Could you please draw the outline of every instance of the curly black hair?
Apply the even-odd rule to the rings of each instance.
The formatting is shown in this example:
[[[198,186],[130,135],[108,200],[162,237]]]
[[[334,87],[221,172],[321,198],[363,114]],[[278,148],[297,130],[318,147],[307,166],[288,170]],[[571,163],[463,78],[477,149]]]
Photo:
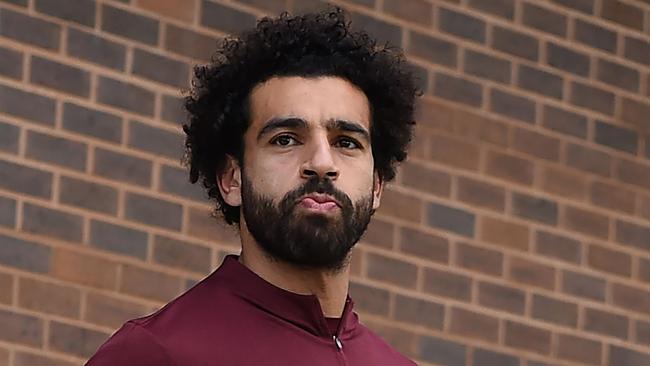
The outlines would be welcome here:
[[[371,144],[376,172],[383,181],[391,181],[395,175],[395,164],[406,159],[408,146],[413,134],[415,97],[420,94],[411,71],[401,51],[386,44],[380,45],[365,32],[351,30],[344,11],[337,7],[320,12],[293,16],[285,13],[276,18],[266,17],[258,21],[256,28],[237,37],[228,37],[224,39],[209,64],[195,67],[192,87],[184,103],[189,115],[189,123],[182,126],[186,134],[185,164],[189,166],[190,182],[195,183],[200,179],[209,196],[216,200],[216,212],[220,211],[228,224],[239,223],[239,207],[233,207],[224,202],[217,185],[217,177],[224,168],[227,155],[235,157],[241,165],[243,161],[243,136],[249,125],[248,96],[255,86],[275,76],[300,76],[304,77],[335,76],[343,78],[360,88],[369,100],[371,112]]]

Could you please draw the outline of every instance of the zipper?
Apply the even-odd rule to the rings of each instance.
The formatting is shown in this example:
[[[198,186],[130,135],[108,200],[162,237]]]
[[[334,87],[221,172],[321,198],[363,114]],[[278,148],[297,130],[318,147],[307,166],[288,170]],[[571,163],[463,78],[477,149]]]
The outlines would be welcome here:
[[[333,335],[333,337],[334,343],[338,351],[342,352],[343,346],[343,345],[340,339],[337,335]]]

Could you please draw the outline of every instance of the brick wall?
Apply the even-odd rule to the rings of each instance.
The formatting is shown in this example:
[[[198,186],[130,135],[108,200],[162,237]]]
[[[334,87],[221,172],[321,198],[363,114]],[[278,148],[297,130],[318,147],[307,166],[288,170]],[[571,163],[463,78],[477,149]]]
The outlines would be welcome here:
[[[483,366],[603,365],[650,366],[650,0],[455,0],[351,0],[334,2],[350,10],[353,23],[405,49],[425,91],[420,104],[417,135],[409,162],[402,166],[396,182],[391,185],[364,241],[355,250],[351,290],[364,322],[422,365]],[[151,312],[195,283],[217,266],[225,254],[238,251],[237,236],[208,217],[210,207],[201,189],[189,185],[179,162],[182,151],[180,89],[187,88],[192,65],[208,60],[217,40],[228,33],[253,26],[258,16],[319,6],[315,1],[285,0],[210,1],[206,0],[0,0],[0,366],[79,365],[125,320]]]

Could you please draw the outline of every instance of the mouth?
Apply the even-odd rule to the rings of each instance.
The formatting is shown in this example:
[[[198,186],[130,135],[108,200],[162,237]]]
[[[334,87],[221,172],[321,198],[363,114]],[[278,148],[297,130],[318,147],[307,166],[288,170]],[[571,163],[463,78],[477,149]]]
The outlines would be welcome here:
[[[310,194],[303,197],[299,200],[299,204],[310,211],[319,212],[324,212],[322,213],[331,212],[340,209],[341,206],[339,202],[331,196],[323,194]]]

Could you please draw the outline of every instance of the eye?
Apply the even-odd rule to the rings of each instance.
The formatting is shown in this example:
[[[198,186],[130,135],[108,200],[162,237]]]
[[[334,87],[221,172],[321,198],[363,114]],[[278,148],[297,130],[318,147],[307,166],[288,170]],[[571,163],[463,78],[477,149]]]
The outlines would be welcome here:
[[[349,150],[355,149],[359,149],[361,145],[354,140],[349,138],[342,138],[337,141],[337,145],[345,149],[351,149]]]
[[[272,139],[270,143],[274,145],[283,146],[290,146],[297,145],[298,141],[293,137],[289,135],[280,135]]]

